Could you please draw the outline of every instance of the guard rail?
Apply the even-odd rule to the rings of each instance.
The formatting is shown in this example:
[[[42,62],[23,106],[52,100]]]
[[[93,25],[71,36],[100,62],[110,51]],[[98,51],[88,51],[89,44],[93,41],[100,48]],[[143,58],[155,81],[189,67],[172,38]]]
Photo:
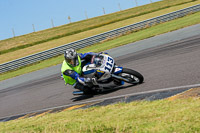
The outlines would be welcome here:
[[[54,48],[41,52],[28,56],[18,59],[2,64],[0,64],[0,73],[3,73],[8,71],[17,69],[24,66],[40,61],[44,60],[63,54],[64,50],[65,50],[68,48],[80,49],[93,44],[98,43],[105,40],[115,37],[120,36],[129,32],[133,32],[147,27],[175,19],[193,13],[200,11],[200,4],[193,6],[183,9],[173,12],[163,15],[146,20],[141,22],[136,23],[123,27],[116,29],[100,34],[93,36],[77,41],[67,44]]]

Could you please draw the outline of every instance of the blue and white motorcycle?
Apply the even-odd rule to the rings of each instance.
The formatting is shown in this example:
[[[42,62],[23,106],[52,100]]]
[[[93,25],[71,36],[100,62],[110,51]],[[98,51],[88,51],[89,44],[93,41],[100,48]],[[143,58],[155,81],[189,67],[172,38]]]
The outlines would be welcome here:
[[[93,78],[92,83],[89,87],[86,92],[83,92],[83,94],[85,93],[96,92],[100,92],[105,90],[109,90],[115,88],[119,86],[124,85],[124,82],[129,83],[134,85],[143,83],[144,79],[142,75],[138,72],[131,69],[121,67],[116,65],[114,60],[110,55],[106,54],[100,54],[97,56],[93,56],[91,60],[91,63],[83,66],[82,73],[84,77],[89,78]]]

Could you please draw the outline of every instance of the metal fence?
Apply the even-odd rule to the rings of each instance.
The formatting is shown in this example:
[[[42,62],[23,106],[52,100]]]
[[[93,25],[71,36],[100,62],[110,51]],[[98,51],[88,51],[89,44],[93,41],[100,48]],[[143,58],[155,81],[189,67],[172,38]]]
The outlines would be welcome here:
[[[2,64],[0,64],[0,73],[6,72],[12,70],[34,63],[39,61],[47,59],[63,54],[65,49],[69,48],[80,49],[93,44],[98,43],[105,40],[110,39],[115,37],[120,36],[127,33],[132,32],[155,25],[161,23],[175,19],[193,13],[200,11],[200,4],[193,6],[180,10],[163,15],[153,18],[140,22],[133,24],[120,28],[110,31],[100,34],[87,38],[77,41],[67,44],[54,48],[41,52],[28,56],[15,60]]]

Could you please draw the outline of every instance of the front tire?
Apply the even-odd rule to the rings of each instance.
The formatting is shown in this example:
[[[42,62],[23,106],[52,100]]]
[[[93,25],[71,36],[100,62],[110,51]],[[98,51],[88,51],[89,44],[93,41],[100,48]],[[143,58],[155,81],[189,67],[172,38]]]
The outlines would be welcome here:
[[[138,72],[134,70],[126,68],[123,68],[123,70],[121,74],[120,75],[125,78],[129,80],[128,84],[129,83],[134,84],[139,84],[143,83],[144,79],[144,77]]]

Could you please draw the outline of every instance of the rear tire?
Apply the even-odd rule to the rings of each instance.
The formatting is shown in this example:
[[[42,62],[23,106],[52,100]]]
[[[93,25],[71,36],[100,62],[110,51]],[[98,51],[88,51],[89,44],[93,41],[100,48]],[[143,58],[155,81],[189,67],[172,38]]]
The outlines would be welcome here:
[[[125,78],[130,80],[129,81],[128,83],[135,84],[139,84],[143,83],[144,79],[144,77],[138,72],[134,70],[126,68],[123,68],[123,70],[121,74],[120,75]],[[124,77],[123,74],[130,74],[127,76],[125,75]]]

